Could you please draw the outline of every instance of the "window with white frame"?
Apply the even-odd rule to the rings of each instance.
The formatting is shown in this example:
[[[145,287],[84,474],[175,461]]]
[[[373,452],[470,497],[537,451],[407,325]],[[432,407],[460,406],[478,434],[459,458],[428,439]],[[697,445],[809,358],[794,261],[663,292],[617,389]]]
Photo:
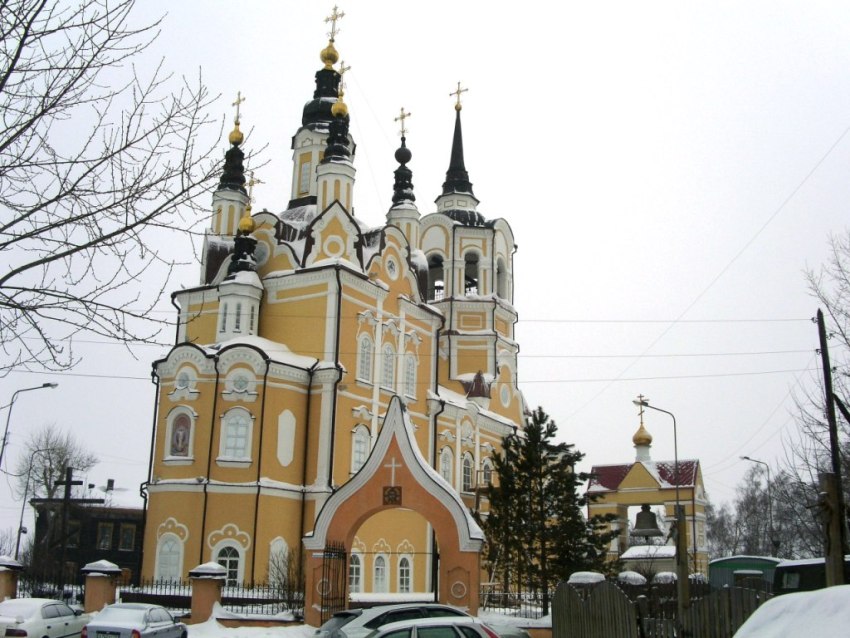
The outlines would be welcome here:
[[[385,593],[388,591],[387,582],[387,573],[386,558],[381,555],[375,557],[374,566],[373,591],[376,593]]]
[[[355,473],[360,470],[365,463],[369,453],[370,443],[370,435],[367,427],[361,424],[356,426],[353,431],[352,450],[351,472]]]
[[[156,581],[180,581],[182,574],[182,558],[183,550],[182,543],[176,535],[168,533],[159,538],[157,547],[155,577]]]
[[[466,492],[472,491],[474,487],[474,463],[472,455],[468,452],[463,455],[462,464],[462,490]]]
[[[357,379],[364,381],[371,382],[372,378],[373,347],[371,338],[367,335],[362,335],[358,342]]]
[[[453,455],[452,449],[449,447],[445,447],[441,450],[440,457],[440,474],[450,485],[452,482],[452,477]]]
[[[411,593],[411,566],[409,558],[405,557],[400,557],[398,565],[398,593]]]
[[[362,584],[362,564],[360,556],[355,553],[351,553],[349,561],[349,593],[357,593],[361,592]]]
[[[238,461],[245,461],[250,460],[250,448],[252,432],[252,419],[250,413],[240,408],[236,408],[227,412],[224,417],[221,435],[220,456],[223,460]]]
[[[409,397],[416,397],[416,360],[414,354],[408,354],[405,356],[404,371],[404,394]]]
[[[464,294],[469,295],[475,295],[483,293],[479,287],[479,255],[474,251],[469,251],[464,256]]]
[[[489,485],[492,483],[492,479],[493,467],[491,459],[487,458],[482,461],[482,477],[484,485]]]
[[[218,552],[216,558],[216,562],[226,569],[225,586],[237,586],[240,582],[240,552],[234,547],[229,545],[221,548]]]
[[[394,390],[395,368],[395,362],[396,356],[395,351],[391,344],[384,344],[382,352],[382,360],[381,385],[384,389]]]

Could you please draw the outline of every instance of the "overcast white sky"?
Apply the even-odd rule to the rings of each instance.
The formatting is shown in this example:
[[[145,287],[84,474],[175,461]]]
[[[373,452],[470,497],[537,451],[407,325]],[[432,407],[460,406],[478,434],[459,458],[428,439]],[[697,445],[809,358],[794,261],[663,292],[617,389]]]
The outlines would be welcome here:
[[[454,112],[449,94],[460,80],[465,87],[463,118],[466,164],[484,216],[506,218],[516,234],[515,303],[519,313],[520,381],[530,407],[541,405],[558,421],[561,436],[587,455],[585,466],[631,461],[638,422],[632,399],[640,393],[677,416],[679,456],[701,460],[707,489],[714,503],[730,500],[747,464],[737,457],[746,454],[773,464],[783,456],[783,440],[794,432],[792,392],[809,386],[818,369],[814,301],[807,293],[802,271],[826,260],[828,234],[847,230],[850,194],[850,5],[838,2],[513,2],[500,4],[433,0],[346,2],[336,46],[349,66],[347,97],[357,149],[356,215],[370,224],[380,225],[391,202],[398,108],[410,110],[408,141],[419,211],[431,212],[448,164]],[[310,98],[332,2],[145,1],[139,4],[139,20],[167,13],[160,39],[137,64],[144,70],[161,58],[177,75],[195,76],[200,67],[213,93],[221,94],[216,115],[231,117],[236,91],[244,93],[243,130],[254,129],[246,149],[268,142],[254,209],[283,210],[289,197],[290,138],[299,125],[302,105]],[[166,348],[137,347],[134,360],[119,345],[77,342],[86,362],[70,373],[54,375],[16,373],[0,381],[0,396],[9,398],[16,389],[57,380],[59,389],[21,393],[11,416],[9,461],[19,452],[27,430],[51,422],[70,429],[102,458],[88,479],[98,486],[115,477],[121,502],[142,503],[132,496],[146,477],[153,411],[150,365]],[[657,461],[674,457],[671,420],[652,412],[646,420]],[[20,506],[0,484],[0,529],[16,528]],[[187,268],[167,288],[198,284],[198,268]]]

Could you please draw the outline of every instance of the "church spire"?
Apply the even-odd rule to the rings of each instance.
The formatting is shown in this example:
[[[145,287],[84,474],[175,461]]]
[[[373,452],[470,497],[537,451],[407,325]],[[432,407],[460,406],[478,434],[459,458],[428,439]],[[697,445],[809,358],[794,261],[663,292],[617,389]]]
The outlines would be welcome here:
[[[456,115],[450,162],[443,188],[443,196],[455,193],[464,193],[474,196],[468,174],[465,168],[464,159],[461,120],[460,114],[462,109],[461,94],[469,90],[461,87],[460,81],[456,90],[450,94],[456,96],[457,100],[455,106]]]
[[[394,207],[406,202],[415,202],[415,196],[413,191],[412,174],[412,170],[405,165],[412,159],[412,153],[406,146],[406,130],[404,122],[406,118],[410,117],[411,113],[405,111],[402,106],[399,116],[394,119],[400,123],[401,146],[395,151],[395,159],[399,162],[399,166],[394,172],[395,178],[394,191],[392,199]]]
[[[344,101],[344,74],[351,68],[345,66],[344,61],[340,63],[337,101],[331,107],[332,118],[329,128],[330,133],[327,142],[327,148],[321,164],[336,160],[349,160],[351,155],[348,134],[349,125],[348,108]]]
[[[230,133],[228,139],[232,146],[225,154],[224,166],[219,185],[219,190],[232,190],[247,194],[245,187],[246,182],[243,163],[245,153],[239,148],[245,138],[240,129],[240,106],[245,100],[238,91],[237,99],[233,104],[236,108],[236,114],[234,120],[234,128]]]

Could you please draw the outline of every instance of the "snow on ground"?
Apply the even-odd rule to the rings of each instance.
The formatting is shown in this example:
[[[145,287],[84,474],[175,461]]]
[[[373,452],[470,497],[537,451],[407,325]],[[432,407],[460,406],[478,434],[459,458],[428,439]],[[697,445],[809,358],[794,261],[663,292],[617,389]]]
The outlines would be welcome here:
[[[810,592],[802,592],[777,596],[764,604],[748,619],[735,635],[735,638],[780,638],[788,636],[814,636],[830,638],[848,635],[850,626],[850,585],[843,585]]]
[[[295,625],[287,627],[248,627],[228,628],[212,619],[206,622],[187,626],[189,638],[310,638],[315,632],[316,628],[308,625]]]

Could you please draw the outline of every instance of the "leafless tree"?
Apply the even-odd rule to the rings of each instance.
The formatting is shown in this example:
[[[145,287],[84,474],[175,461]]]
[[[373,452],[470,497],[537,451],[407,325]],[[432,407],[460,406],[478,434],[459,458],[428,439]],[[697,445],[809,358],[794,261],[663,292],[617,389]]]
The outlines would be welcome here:
[[[164,290],[151,281],[166,283],[175,261],[164,248],[171,241],[169,232],[185,233],[202,219],[194,198],[209,191],[220,164],[213,156],[213,147],[197,148],[199,134],[213,124],[206,112],[212,100],[202,82],[179,82],[165,73],[160,63],[149,75],[138,72],[134,63],[157,35],[159,20],[139,27],[131,14],[136,0],[1,0],[0,5],[0,311],[0,376],[18,367],[64,370],[77,362],[70,339],[81,331],[126,343],[151,341],[163,326],[150,312]],[[155,269],[157,275],[142,277]]]
[[[60,486],[56,486],[56,481],[65,479],[65,469],[72,466],[77,476],[82,475],[96,465],[98,461],[97,457],[76,440],[69,432],[64,432],[53,423],[31,433],[23,450],[17,459],[15,476],[17,493],[19,498],[45,497],[50,498],[56,497]]]

